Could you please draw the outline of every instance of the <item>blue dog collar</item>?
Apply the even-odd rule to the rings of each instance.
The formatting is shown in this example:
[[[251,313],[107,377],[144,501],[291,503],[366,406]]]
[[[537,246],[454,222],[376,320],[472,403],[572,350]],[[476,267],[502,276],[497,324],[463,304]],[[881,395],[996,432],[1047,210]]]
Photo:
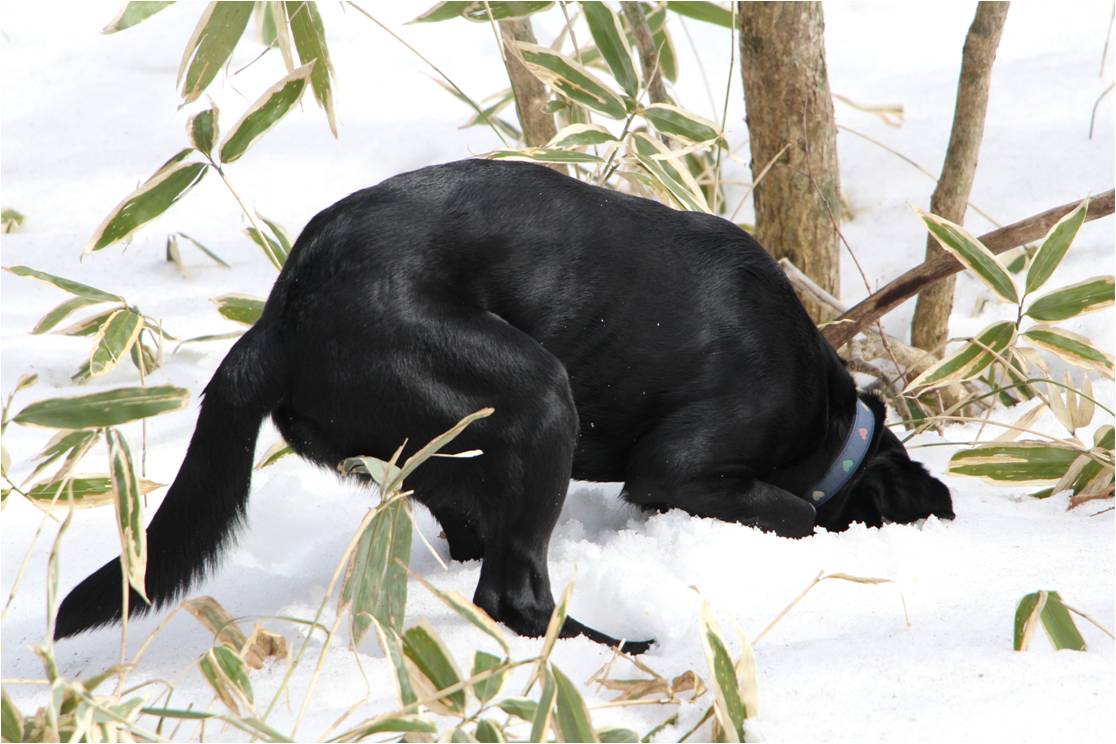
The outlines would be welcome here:
[[[817,485],[808,490],[808,498],[817,507],[825,503],[839,492],[848,482],[856,472],[865,458],[872,440],[876,424],[875,416],[866,404],[858,398],[855,417],[842,449]]]

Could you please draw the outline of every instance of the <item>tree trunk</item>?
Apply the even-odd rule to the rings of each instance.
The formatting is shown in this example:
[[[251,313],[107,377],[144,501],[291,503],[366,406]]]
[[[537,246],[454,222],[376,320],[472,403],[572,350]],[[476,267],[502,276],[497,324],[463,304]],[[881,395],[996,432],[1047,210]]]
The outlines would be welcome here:
[[[833,104],[825,64],[823,11],[820,2],[739,2],[741,63],[754,181],[785,145],[790,146],[753,190],[756,219],[756,238],[777,258],[786,257],[826,291],[839,294],[838,232],[835,220],[840,211],[840,194]],[[813,319],[823,317],[814,299],[803,298]]]
[[[622,2],[621,7],[637,45],[642,69],[642,79],[646,82],[651,103],[672,103],[667,94],[662,79],[658,50],[655,45],[652,34],[648,25],[643,7],[638,2]]]
[[[941,176],[931,198],[930,212],[962,225],[974,179],[987,109],[992,67],[1008,10],[1009,2],[978,2],[976,14],[965,40],[952,129]],[[952,307],[956,277],[951,277],[925,290],[919,295],[911,328],[911,345],[940,354],[948,337],[948,322]],[[933,237],[927,236],[926,259],[930,260],[945,253]]]
[[[510,40],[537,43],[529,17],[498,21],[500,33],[505,46],[504,57],[515,101],[517,114],[522,127],[524,139],[528,147],[540,147],[550,141],[556,133],[553,115],[543,110],[549,99],[546,88],[523,64],[510,48]],[[558,165],[557,169],[565,173],[563,166]]]

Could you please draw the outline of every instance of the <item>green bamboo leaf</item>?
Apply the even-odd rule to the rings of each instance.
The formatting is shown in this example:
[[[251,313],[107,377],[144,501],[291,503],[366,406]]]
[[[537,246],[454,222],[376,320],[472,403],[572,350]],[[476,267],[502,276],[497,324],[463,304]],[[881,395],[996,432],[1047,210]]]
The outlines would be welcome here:
[[[547,732],[551,727],[553,719],[554,705],[556,694],[556,687],[554,676],[550,670],[550,666],[547,662],[543,667],[542,676],[543,688],[535,712],[528,741],[535,742],[541,742],[546,741]]]
[[[94,336],[98,334],[103,326],[120,308],[114,307],[101,313],[88,317],[56,332],[63,335],[84,337],[85,336]]]
[[[602,2],[582,2],[581,7],[595,44],[608,66],[613,76],[628,97],[634,99],[639,92],[639,79],[632,60],[632,52],[617,15]]]
[[[253,10],[253,3],[243,2],[211,2],[206,8],[186,46],[177,77],[185,103],[195,101],[215,78],[217,74],[230,58],[235,47],[247,26]]]
[[[146,594],[145,579],[147,559],[146,532],[144,527],[142,494],[132,461],[130,450],[124,437],[113,428],[108,428],[105,433],[109,456],[111,477],[119,537],[121,542],[120,562],[125,577],[130,585],[146,602],[151,603]]]
[[[235,651],[224,645],[218,645],[211,650],[223,674],[233,684],[239,695],[251,704],[255,703],[252,687],[248,678],[246,664]]]
[[[407,458],[402,467],[396,487],[420,465],[428,459],[438,453],[471,424],[476,421],[487,417],[494,413],[494,408],[486,407],[464,417],[449,429],[436,437],[413,455]]]
[[[228,263],[224,261],[221,257],[190,236],[181,232],[174,234],[185,239],[186,239],[201,251],[208,257],[216,263],[225,268],[231,268]]]
[[[489,23],[489,9],[491,9],[492,20],[503,20],[526,17],[549,8],[554,5],[553,0],[537,1],[513,1],[486,3],[482,1],[466,3],[461,16],[471,21],[481,23]]]
[[[390,627],[386,627],[373,617],[372,624],[376,631],[379,642],[394,671],[394,678],[401,706],[409,706],[418,700],[411,679],[410,672],[405,662],[402,647],[403,642],[398,633]]]
[[[113,209],[105,220],[97,229],[83,252],[87,254],[100,250],[112,244],[126,239],[142,226],[165,212],[204,177],[210,166],[205,163],[177,164],[160,175],[143,184]]]
[[[193,147],[187,147],[182,149],[168,159],[146,179],[144,183],[152,182],[169,171],[176,165],[182,162],[187,157],[196,151]]]
[[[1078,449],[1054,443],[1026,440],[1016,442],[979,444],[957,452],[951,457],[948,473],[978,478],[992,484],[1035,484],[1046,485],[1058,481],[1081,453]]]
[[[637,733],[630,729],[618,727],[607,727],[598,730],[596,733],[599,741],[607,744],[636,744],[642,740]]]
[[[737,677],[736,670],[726,646],[718,630],[708,603],[704,603],[702,614],[702,638],[706,659],[711,673],[710,686],[714,693],[714,708],[716,717],[728,740],[734,742],[744,741],[744,722],[748,715]]]
[[[472,3],[465,1],[457,1],[441,2],[437,3],[429,9],[408,23],[421,23],[445,21],[460,17],[467,6]]]
[[[0,211],[0,232],[7,234],[18,232],[21,228],[25,220],[25,216],[17,210],[10,208],[2,208]]]
[[[486,612],[456,592],[439,589],[420,576],[415,575],[416,580],[420,583],[440,600],[461,617],[496,641],[500,646],[506,655],[510,655],[510,649],[507,642],[497,624],[490,618]]]
[[[231,293],[214,298],[211,300],[217,307],[219,313],[226,318],[235,322],[250,326],[255,324],[262,314],[265,304],[265,300],[246,295]]]
[[[478,700],[486,703],[498,694],[503,685],[505,673],[501,672],[473,684],[473,690]],[[492,654],[479,650],[475,652],[473,667],[470,676],[474,677],[497,668],[503,663],[503,659]]]
[[[668,9],[680,15],[727,28],[733,28],[733,12],[714,2],[693,1],[681,2],[672,1],[667,3]]]
[[[579,123],[566,126],[561,130],[545,145],[545,149],[550,149],[599,145],[616,141],[616,137],[606,129],[600,125]]]
[[[381,507],[364,530],[353,553],[342,585],[339,612],[351,604],[351,630],[354,644],[359,643],[374,619],[398,633],[403,627],[407,590],[407,577],[406,566],[410,558],[412,534],[412,519],[404,499],[397,499]]]
[[[104,374],[114,368],[130,351],[144,327],[144,317],[129,309],[125,309],[117,312],[103,325],[94,342],[94,348],[89,361],[89,375],[95,377]]]
[[[555,712],[554,719],[555,729],[560,741],[569,742],[595,742],[599,741],[595,732],[587,706],[575,686],[557,667],[552,665],[551,670],[555,683]]]
[[[54,308],[42,317],[32,329],[31,334],[41,334],[50,330],[69,315],[75,311],[87,306],[98,303],[101,301],[78,296],[65,301]]]
[[[240,706],[243,701],[235,686],[224,673],[215,653],[215,649],[211,648],[197,660],[198,666],[204,678],[224,705],[235,715],[240,715]]]
[[[547,48],[525,42],[515,42],[508,46],[535,76],[557,93],[577,104],[581,105],[614,119],[624,119],[627,115],[627,108],[624,100],[609,88],[586,68],[569,58]]]
[[[672,83],[677,81],[678,70],[675,49],[666,22],[666,7],[659,7],[658,9],[648,14],[646,18],[653,37],[654,44],[659,53],[659,67],[663,75]]]
[[[245,229],[245,234],[263,251],[265,255],[275,268],[281,269],[286,260],[287,256],[281,244],[275,239],[265,233],[261,233],[253,227],[249,227]]]
[[[289,255],[292,248],[292,242],[290,237],[286,230],[279,224],[257,213],[257,215],[265,224],[272,233],[274,238],[278,243],[282,250],[284,260]]]
[[[254,467],[257,469],[262,469],[270,466],[277,462],[281,459],[295,453],[293,449],[283,441],[280,440],[267,450]]]
[[[529,689],[535,682],[543,677],[546,671],[550,656],[556,643],[568,613],[569,603],[575,582],[571,581],[565,588],[551,615],[540,652],[538,662],[532,675],[527,684],[525,691]]]
[[[1066,649],[1078,651],[1086,651],[1086,643],[1077,628],[1075,623],[1057,591],[1049,590],[1047,594],[1047,600],[1041,614],[1042,623],[1055,649],[1060,650]]]
[[[1015,324],[1009,320],[992,324],[983,330],[972,340],[968,342],[956,353],[927,369],[907,386],[907,391],[930,387],[975,378],[997,358],[992,352],[1002,356],[1015,340]]]
[[[1015,304],[1019,301],[1018,294],[1010,274],[981,242],[958,225],[941,217],[915,209],[917,213],[933,236],[943,248],[969,269],[998,296],[1008,302]]]
[[[5,742],[15,742],[24,741],[23,731],[24,721],[22,714],[9,697],[5,689],[0,694],[0,734]]]
[[[1046,592],[1036,592],[1024,596],[1018,604],[1014,620],[1013,646],[1015,651],[1025,651],[1029,646],[1035,630],[1038,626],[1040,616],[1046,601]]]
[[[331,133],[336,137],[337,132],[333,99],[332,84],[333,70],[329,55],[323,23],[315,2],[285,2],[285,9],[299,62],[304,65],[313,63],[310,81],[315,98],[326,114]]]
[[[407,630],[403,637],[403,652],[417,674],[411,677],[416,686],[423,687],[430,694],[443,690],[461,682],[461,677],[451,656],[431,626],[424,620],[420,620],[419,624]],[[464,688],[440,698],[429,706],[433,711],[448,715],[458,715],[464,712],[466,699]]]
[[[675,106],[663,103],[657,103],[646,107],[642,112],[643,116],[661,133],[695,143],[701,143],[722,139],[716,123]]]
[[[20,265],[12,267],[5,267],[5,270],[17,276],[33,278],[47,283],[69,293],[90,301],[90,303],[114,301],[123,302],[123,297],[68,279],[36,270],[29,267]]]
[[[699,186],[686,169],[678,169],[668,157],[671,152],[661,143],[641,133],[637,133],[629,139],[635,150],[634,154],[640,165],[650,174],[654,181],[684,209],[692,211],[711,213]]]
[[[280,119],[298,103],[306,87],[307,82],[315,66],[313,62],[294,70],[262,94],[248,109],[234,127],[221,146],[220,155],[222,162],[229,163],[239,159],[256,140],[277,124]]]
[[[1096,277],[1052,291],[1032,302],[1024,314],[1039,321],[1059,321],[1104,308],[1113,304],[1116,299],[1116,281],[1112,275],[1100,277]]]
[[[40,461],[32,472],[27,476],[27,480],[31,480],[57,460],[64,456],[75,461],[89,449],[98,437],[98,432],[94,430],[82,430],[74,431],[62,430],[55,434],[39,453],[31,458]]]
[[[477,741],[489,744],[501,744],[507,740],[501,728],[495,723],[488,719],[481,719],[476,725],[474,735]]]
[[[386,489],[391,484],[401,482],[401,469],[392,463],[370,456],[360,456],[358,457],[348,458],[339,464],[338,469],[343,475],[366,474],[382,489]]]
[[[16,423],[62,429],[83,429],[108,427],[184,408],[188,399],[188,390],[169,386],[150,387],[127,387],[83,396],[55,398],[38,401],[27,406],[13,418]]]
[[[1093,346],[1088,338],[1061,328],[1050,326],[1037,326],[1026,331],[1022,334],[1031,344],[1050,352],[1073,365],[1087,369],[1097,370],[1109,376],[1113,375],[1113,356]]]
[[[492,159],[533,162],[548,163],[597,163],[602,162],[598,156],[588,153],[583,153],[571,150],[540,148],[527,148],[520,150],[499,150],[488,153],[485,157]]]
[[[1049,230],[1031,264],[1026,279],[1026,291],[1030,293],[1038,289],[1052,274],[1061,262],[1072,243],[1087,214],[1089,201],[1087,197],[1083,202],[1065,215]]]
[[[142,340],[132,345],[129,355],[130,360],[136,370],[141,372],[145,376],[152,371],[158,369],[161,363],[158,354],[145,343]]]
[[[136,25],[162,10],[174,4],[172,1],[143,0],[139,1],[127,2],[115,18],[101,31],[105,34],[112,34],[126,29]]]
[[[438,729],[435,724],[416,715],[387,714],[386,716],[376,718],[367,724],[350,732],[351,736],[345,740],[349,741],[358,741],[378,733],[397,733],[436,734]]]
[[[198,113],[188,119],[187,124],[187,136],[193,147],[209,157],[219,138],[219,110],[215,104],[209,108]]]
[[[501,710],[508,714],[529,722],[535,720],[537,709],[537,702],[524,698],[509,698],[499,702],[497,705]]]

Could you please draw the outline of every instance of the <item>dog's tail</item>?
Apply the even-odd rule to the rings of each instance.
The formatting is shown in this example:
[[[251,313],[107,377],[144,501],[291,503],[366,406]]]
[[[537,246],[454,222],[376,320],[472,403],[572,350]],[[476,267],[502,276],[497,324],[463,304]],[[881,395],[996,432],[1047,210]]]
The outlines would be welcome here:
[[[280,401],[285,388],[280,345],[271,339],[272,331],[256,324],[232,348],[205,389],[198,422],[181,467],[166,496],[147,529],[146,593],[153,604],[149,607],[134,590],[130,590],[130,615],[142,614],[175,600],[215,565],[245,513],[256,441],[261,422]],[[74,588],[61,604],[56,621],[55,638],[63,638],[88,629],[120,621],[122,605],[122,571],[119,558],[110,561]]]

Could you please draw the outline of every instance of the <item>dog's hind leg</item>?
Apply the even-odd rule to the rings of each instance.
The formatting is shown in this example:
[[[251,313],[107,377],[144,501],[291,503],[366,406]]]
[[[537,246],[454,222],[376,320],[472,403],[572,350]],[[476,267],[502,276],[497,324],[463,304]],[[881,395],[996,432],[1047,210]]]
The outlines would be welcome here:
[[[437,507],[431,510],[435,518],[441,526],[448,545],[451,558],[456,561],[467,561],[483,559],[484,554],[484,542],[481,536],[477,518],[461,508],[455,508],[451,505],[439,503]]]

